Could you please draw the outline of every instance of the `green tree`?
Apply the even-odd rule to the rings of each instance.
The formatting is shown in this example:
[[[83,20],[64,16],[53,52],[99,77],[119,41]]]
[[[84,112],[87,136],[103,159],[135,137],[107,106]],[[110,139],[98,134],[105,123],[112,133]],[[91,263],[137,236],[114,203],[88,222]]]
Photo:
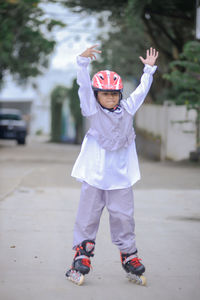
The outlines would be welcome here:
[[[194,33],[195,5],[195,1],[177,0],[129,0],[128,2],[127,15],[129,16],[130,24],[134,18],[130,17],[134,15],[139,15],[142,20],[145,27],[145,31],[148,37],[155,47],[159,49],[160,53],[168,60],[178,59],[179,53],[182,52],[184,44],[188,41],[194,38]]]
[[[68,96],[70,103],[69,108],[70,106],[70,110],[75,122],[75,129],[76,133],[75,142],[76,144],[80,144],[82,142],[83,136],[83,119],[80,108],[80,103],[78,95],[78,86],[76,82],[76,79],[74,79],[72,85],[73,86],[69,89],[68,90]]]
[[[66,99],[67,98],[68,90],[66,87],[62,86],[56,86],[52,92],[51,95],[51,141],[54,142],[59,142],[61,141],[62,125],[62,109],[63,103]]]
[[[71,88],[67,88],[63,86],[56,86],[52,92],[51,95],[51,141],[56,142],[60,142],[61,140],[62,124],[62,112],[63,102],[67,100],[69,101],[69,106],[72,117],[73,116],[75,124],[75,132],[76,134],[75,139],[75,143],[79,145],[82,141],[83,137],[83,119],[80,108],[80,103],[78,95],[78,86],[76,82],[76,79],[74,79]]]
[[[183,53],[180,56],[180,60],[173,61],[170,65],[171,72],[169,74],[165,74],[164,78],[168,80],[172,83],[172,87],[170,95],[172,100],[178,105],[183,104],[187,105],[188,109],[195,109],[197,113],[196,122],[196,145],[197,151],[200,156],[200,42],[196,41],[191,41],[186,43],[183,49]]]
[[[0,63],[0,87],[3,83],[5,74],[9,71],[18,82],[22,83],[26,82],[29,77],[33,77],[39,75],[48,64],[49,55],[53,50],[55,45],[55,41],[46,37],[43,32],[51,32],[55,26],[66,26],[61,22],[53,19],[45,18],[43,10],[39,6],[40,0],[0,0],[0,22],[1,26],[0,35],[0,52],[1,56]]]

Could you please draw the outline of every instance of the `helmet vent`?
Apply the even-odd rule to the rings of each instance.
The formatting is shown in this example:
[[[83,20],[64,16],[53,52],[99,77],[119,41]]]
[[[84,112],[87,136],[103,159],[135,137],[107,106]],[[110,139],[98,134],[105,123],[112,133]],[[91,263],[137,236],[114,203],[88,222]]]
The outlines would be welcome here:
[[[104,78],[102,74],[99,74],[100,79],[104,80]]]

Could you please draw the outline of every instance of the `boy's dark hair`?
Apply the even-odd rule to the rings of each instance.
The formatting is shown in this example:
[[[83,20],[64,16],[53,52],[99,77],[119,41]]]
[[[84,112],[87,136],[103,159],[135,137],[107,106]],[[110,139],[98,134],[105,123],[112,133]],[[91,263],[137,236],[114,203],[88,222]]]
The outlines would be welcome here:
[[[94,94],[96,99],[97,99],[98,91],[100,91],[100,90],[93,89]],[[119,101],[122,99],[123,95],[119,90],[119,94],[120,96]],[[110,90],[108,90],[108,92],[113,92]],[[106,91],[107,90],[103,90],[101,91]],[[117,91],[112,91],[115,92]]]

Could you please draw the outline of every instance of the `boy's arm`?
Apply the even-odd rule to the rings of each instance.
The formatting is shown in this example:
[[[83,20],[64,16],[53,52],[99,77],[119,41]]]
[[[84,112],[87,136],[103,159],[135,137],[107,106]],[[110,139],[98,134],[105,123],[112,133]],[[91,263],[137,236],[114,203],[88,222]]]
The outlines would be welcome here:
[[[140,83],[139,85],[126,101],[124,103],[127,110],[130,114],[134,115],[135,113],[142,104],[144,101],[150,89],[153,79],[153,75],[158,67],[154,65],[154,64],[158,56],[158,52],[156,52],[156,50],[151,48],[150,50],[151,51],[147,50],[147,58],[145,59],[141,57],[140,56],[141,61],[145,64],[143,71],[144,72],[141,78]]]
[[[96,45],[90,48],[89,48],[85,51],[79,56],[77,58],[78,71],[77,72],[77,83],[79,84],[79,88],[78,92],[80,100],[80,105],[82,113],[84,116],[88,116],[93,114],[97,112],[96,104],[96,100],[92,89],[90,77],[89,73],[87,68],[92,58],[96,58],[93,52],[100,53],[100,51],[93,49]]]

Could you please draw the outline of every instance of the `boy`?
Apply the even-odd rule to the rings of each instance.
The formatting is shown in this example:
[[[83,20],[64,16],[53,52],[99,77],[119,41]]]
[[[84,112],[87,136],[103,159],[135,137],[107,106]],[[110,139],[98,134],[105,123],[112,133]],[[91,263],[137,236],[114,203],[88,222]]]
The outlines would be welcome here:
[[[137,155],[135,145],[135,133],[133,127],[133,116],[144,100],[150,88],[153,79],[153,75],[156,70],[155,62],[158,56],[158,52],[154,49],[147,50],[146,59],[140,56],[140,59],[145,65],[140,84],[128,99],[124,100],[122,96],[123,86],[121,78],[117,73],[107,70],[101,71],[95,74],[91,83],[87,68],[91,60],[96,59],[96,53],[102,53],[96,49],[97,45],[94,45],[83,52],[77,59],[78,66],[77,81],[80,87],[79,92],[80,103],[82,114],[90,120],[90,128],[85,137],[82,144],[81,151],[76,161],[72,171],[72,176],[82,182],[82,186],[79,206],[74,229],[74,238],[73,247],[76,251],[71,268],[66,274],[68,278],[79,284],[82,283],[84,275],[89,273],[91,264],[90,257],[94,255],[95,242],[101,215],[105,205],[109,212],[110,227],[112,242],[117,245],[120,251],[122,265],[126,272],[139,278],[144,273],[145,268],[138,256],[137,251],[134,230],[134,203],[132,185],[140,179],[140,174]]]

